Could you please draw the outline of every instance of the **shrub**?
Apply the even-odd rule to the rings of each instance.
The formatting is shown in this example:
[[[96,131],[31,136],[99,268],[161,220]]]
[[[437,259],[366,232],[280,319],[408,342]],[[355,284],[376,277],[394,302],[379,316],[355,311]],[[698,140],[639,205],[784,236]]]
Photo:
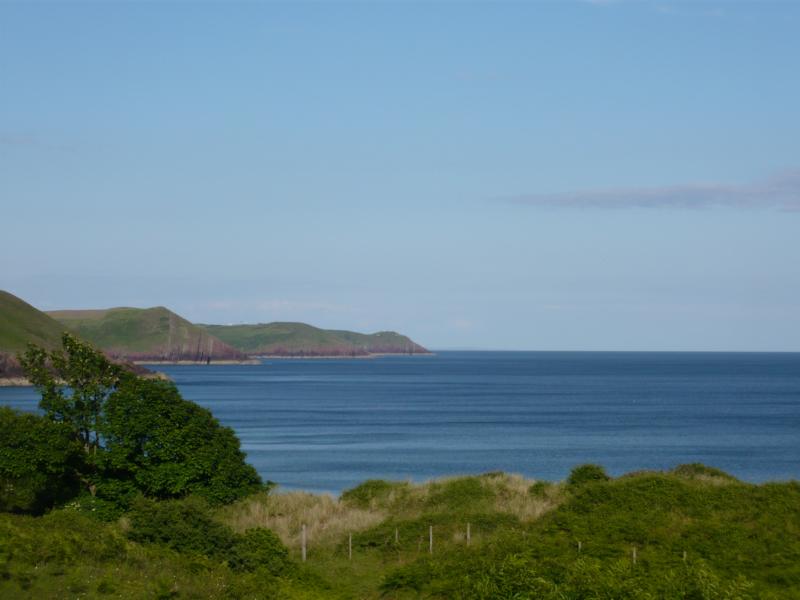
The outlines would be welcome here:
[[[529,487],[528,491],[530,495],[535,497],[542,498],[546,496],[548,488],[550,488],[552,484],[548,482],[544,481],[537,481]]]
[[[84,452],[79,442],[75,440],[69,427],[33,414],[25,414],[3,407],[0,411],[0,511],[40,514],[46,510],[75,496],[79,490],[78,472],[83,464]]]
[[[207,503],[200,497],[191,497],[181,500],[155,501],[140,497],[134,504],[133,510],[128,513],[130,523],[129,538],[137,542],[154,543],[166,546],[180,553],[189,554],[197,554],[221,560],[228,558],[236,542],[236,537],[232,530],[213,519]]]
[[[698,463],[691,463],[679,465],[672,470],[671,473],[678,476],[693,479],[715,479],[733,482],[738,481],[735,477],[719,469]]]
[[[480,479],[473,477],[461,477],[430,484],[430,492],[426,503],[429,508],[453,510],[462,510],[468,507],[474,508],[493,497],[492,492],[483,485]]]
[[[284,571],[288,563],[288,551],[276,534],[267,528],[254,528],[237,537],[232,550],[230,564],[236,570],[253,571],[259,569],[264,569],[276,576]]]
[[[602,466],[594,464],[585,464],[573,468],[567,481],[571,485],[576,486],[592,482],[607,481],[611,478],[606,473]]]
[[[374,479],[370,479],[365,481],[354,488],[344,491],[341,495],[341,500],[353,506],[361,508],[369,508],[374,501],[387,496],[391,491],[407,485],[401,482],[392,482],[384,480]]]

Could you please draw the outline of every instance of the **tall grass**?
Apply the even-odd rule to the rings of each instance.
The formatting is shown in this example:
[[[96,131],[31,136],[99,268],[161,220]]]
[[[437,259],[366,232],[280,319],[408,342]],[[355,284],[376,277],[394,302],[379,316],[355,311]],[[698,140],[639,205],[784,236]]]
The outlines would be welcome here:
[[[305,492],[259,493],[224,508],[219,514],[220,520],[239,533],[255,527],[264,527],[275,531],[287,546],[296,548],[300,545],[301,528],[305,524],[308,543],[315,546],[333,546],[341,543],[348,535],[367,530],[386,520],[390,515],[393,519],[418,517],[427,514],[449,513],[458,522],[460,512],[509,514],[524,522],[535,520],[558,506],[565,498],[564,487],[556,484],[547,486],[542,494],[531,493],[531,489],[536,482],[515,474],[491,473],[486,475],[441,478],[419,484],[371,480],[343,494],[341,498],[326,494],[319,495]]]
[[[331,545],[337,543],[351,532],[355,532],[370,528],[386,518],[384,511],[364,509],[347,505],[329,494],[317,495],[304,492],[273,493],[259,493],[227,507],[220,512],[219,518],[236,532],[241,533],[251,528],[262,527],[272,529],[288,547],[296,547],[300,545],[300,529],[305,523],[308,542],[315,545]]]

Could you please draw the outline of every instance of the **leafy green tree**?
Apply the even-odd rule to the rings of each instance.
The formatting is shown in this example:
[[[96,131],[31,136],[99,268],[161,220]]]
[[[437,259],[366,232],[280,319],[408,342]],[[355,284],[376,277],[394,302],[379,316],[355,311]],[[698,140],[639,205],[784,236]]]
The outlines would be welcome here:
[[[76,495],[79,489],[78,473],[83,469],[84,451],[67,426],[33,414],[21,413],[3,406],[0,410],[0,491],[0,512],[28,512],[39,514],[56,503],[65,501]]]
[[[103,466],[107,477],[126,482],[134,489],[154,498],[176,498],[196,494],[215,504],[230,502],[260,488],[261,481],[255,469],[245,462],[245,456],[232,429],[222,426],[208,410],[182,398],[172,382],[128,377],[109,398],[105,406],[103,433],[105,448]]]
[[[261,480],[254,468],[247,464],[233,430],[220,424],[209,411],[181,397],[176,387],[170,382],[138,377],[123,367],[112,363],[100,352],[73,336],[65,334],[62,340],[64,349],[51,352],[32,345],[20,359],[27,376],[42,393],[40,405],[48,421],[63,425],[85,449],[86,463],[79,467],[81,480],[92,496],[126,508],[139,493],[155,498],[180,498],[194,493],[213,503],[229,502],[260,488]]]
[[[67,424],[81,441],[88,453],[96,454],[101,444],[102,411],[105,402],[117,387],[125,371],[121,366],[111,363],[102,353],[68,333],[62,335],[62,350],[48,351],[32,344],[19,358],[26,375],[33,385],[37,387],[42,395],[39,406],[51,420]]]

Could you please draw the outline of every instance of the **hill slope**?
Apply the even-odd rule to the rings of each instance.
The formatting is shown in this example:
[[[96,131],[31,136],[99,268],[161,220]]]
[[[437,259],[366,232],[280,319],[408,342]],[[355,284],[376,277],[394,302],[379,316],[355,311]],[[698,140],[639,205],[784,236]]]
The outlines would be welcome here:
[[[122,307],[99,310],[71,310],[55,311],[47,313],[70,330],[103,350],[112,357],[141,362],[179,361],[204,362],[226,360],[242,360],[247,358],[239,351],[166,308],[158,307],[144,309]]]
[[[0,378],[18,377],[22,375],[20,367],[15,357],[18,352],[24,351],[28,343],[32,343],[49,348],[54,348],[60,346],[60,339],[65,327],[51,317],[10,293],[0,290]]]
[[[5,291],[0,291],[0,351],[12,353],[24,350],[29,342],[50,348],[60,346],[60,339],[65,327],[51,317],[15,296]]]
[[[303,323],[283,322],[246,325],[197,325],[203,329],[241,351],[251,356],[318,357],[329,356],[366,356],[391,353],[406,354],[427,354],[428,351],[405,336],[392,332],[381,332],[367,335],[348,331],[320,329]]]

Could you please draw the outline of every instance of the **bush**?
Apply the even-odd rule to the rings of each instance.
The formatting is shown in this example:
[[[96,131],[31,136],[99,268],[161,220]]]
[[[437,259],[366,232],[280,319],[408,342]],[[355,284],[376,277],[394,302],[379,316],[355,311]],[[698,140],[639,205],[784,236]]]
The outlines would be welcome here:
[[[78,473],[82,469],[84,453],[80,443],[75,439],[69,427],[37,415],[21,413],[4,407],[0,409],[0,511],[39,514],[59,503],[65,502],[76,495],[80,488]]]
[[[716,479],[730,482],[734,482],[738,481],[735,477],[717,468],[707,466],[700,463],[681,464],[672,469],[671,473],[678,476],[693,479]]]
[[[429,495],[426,502],[427,507],[433,509],[459,511],[469,507],[473,509],[493,497],[493,493],[483,485],[480,479],[473,477],[460,477],[431,484]]]
[[[252,571],[259,569],[265,569],[274,575],[278,575],[285,570],[288,563],[288,550],[277,535],[269,529],[261,528],[247,530],[243,535],[238,536],[231,553],[230,566],[237,570]]]
[[[539,498],[544,498],[547,494],[547,490],[551,487],[551,483],[544,481],[537,481],[529,487],[528,492],[530,495]]]
[[[200,497],[191,497],[180,500],[156,501],[140,497],[134,504],[133,510],[128,515],[130,522],[129,538],[137,542],[154,543],[168,547],[180,553],[202,555],[223,561],[229,557],[236,542],[236,536],[231,529],[213,519],[208,504]]]
[[[384,480],[374,479],[370,479],[365,481],[354,488],[344,491],[341,495],[341,500],[353,506],[361,508],[369,508],[373,501],[386,497],[391,491],[408,485],[402,482],[392,482]]]
[[[606,473],[602,466],[594,464],[585,464],[573,468],[567,481],[569,484],[574,486],[581,485],[592,482],[607,481],[611,478]]]

